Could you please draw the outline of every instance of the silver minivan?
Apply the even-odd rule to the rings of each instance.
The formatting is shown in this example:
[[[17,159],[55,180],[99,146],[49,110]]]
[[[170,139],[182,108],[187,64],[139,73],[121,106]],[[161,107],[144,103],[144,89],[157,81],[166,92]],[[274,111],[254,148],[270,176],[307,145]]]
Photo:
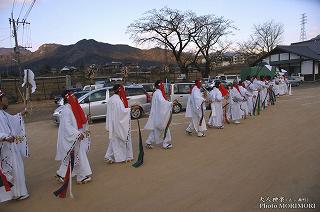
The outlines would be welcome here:
[[[184,109],[186,109],[187,104],[189,96],[190,96],[191,90],[194,85],[194,83],[178,83],[174,84],[171,84],[171,90],[170,97],[170,101],[173,102],[173,111],[174,113],[178,113],[182,111]]]
[[[186,109],[189,97],[190,97],[191,92],[194,85],[194,81],[193,83],[181,83],[171,84],[170,95],[170,101],[174,102],[173,103],[173,113],[179,113],[183,110]],[[202,94],[206,93],[207,94],[208,94],[208,90],[205,89],[204,86],[200,89]],[[210,103],[209,105],[206,101],[206,107],[208,110]]]
[[[80,104],[86,115],[91,114],[91,120],[99,119],[101,118],[105,118],[106,112],[106,104],[109,98],[112,94],[111,87],[106,87],[94,90],[80,97],[78,100]],[[141,118],[144,113],[149,113],[151,106],[151,99],[148,93],[144,90],[142,86],[131,85],[133,86],[125,86],[125,89],[129,106],[131,109],[131,117],[134,119]],[[59,116],[61,112],[62,107],[58,107],[53,114],[53,119],[55,123],[59,124]],[[90,103],[90,108],[89,106]]]

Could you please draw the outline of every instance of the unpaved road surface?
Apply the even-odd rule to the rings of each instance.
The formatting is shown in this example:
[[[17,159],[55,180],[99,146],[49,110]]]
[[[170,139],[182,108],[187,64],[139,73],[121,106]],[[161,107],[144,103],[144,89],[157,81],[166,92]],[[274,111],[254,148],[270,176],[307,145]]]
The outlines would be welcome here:
[[[0,212],[11,212],[90,211],[94,212],[107,211],[213,211],[221,212],[228,211],[248,212],[253,211],[320,211],[320,86],[313,85],[295,89],[292,96],[284,96],[279,98],[275,106],[270,106],[258,116],[246,119],[239,125],[226,125],[224,130],[209,129],[205,138],[185,135],[185,130],[188,121],[183,113],[174,115],[171,129],[173,138],[174,149],[164,150],[159,147],[152,150],[145,150],[145,162],[142,167],[135,169],[129,163],[107,165],[103,160],[108,140],[103,121],[95,123],[90,126],[92,133],[92,144],[89,156],[93,172],[93,181],[85,185],[79,185],[73,184],[74,199],[59,199],[53,196],[52,192],[60,186],[53,177],[59,165],[54,159],[56,148],[57,127],[50,121],[35,121],[27,124],[27,132],[30,143],[31,157],[25,161],[25,168],[27,184],[31,197],[25,201],[11,201],[0,205]],[[293,201],[302,198],[307,198],[308,203],[315,203],[317,208],[312,210],[292,209],[279,210],[269,209],[260,209],[259,205],[268,199],[279,197]],[[136,121],[133,121],[133,136],[134,154],[137,158],[138,141]],[[142,131],[144,141],[148,135],[148,131]],[[145,117],[140,123],[146,123]],[[38,116],[35,111],[32,116]]]

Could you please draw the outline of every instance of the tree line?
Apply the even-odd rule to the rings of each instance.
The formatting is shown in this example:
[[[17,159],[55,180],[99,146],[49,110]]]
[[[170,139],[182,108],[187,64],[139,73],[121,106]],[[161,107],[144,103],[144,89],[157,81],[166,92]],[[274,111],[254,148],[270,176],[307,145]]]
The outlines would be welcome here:
[[[148,11],[140,18],[129,25],[127,31],[135,43],[139,45],[149,44],[159,46],[163,46],[171,52],[182,73],[188,74],[190,67],[195,67],[201,72],[203,77],[208,77],[212,67],[221,61],[225,52],[231,48],[232,42],[228,39],[237,29],[232,20],[222,17],[215,16],[214,14],[202,15],[200,16],[191,11],[182,11],[165,7],[158,10],[155,9]],[[253,33],[248,41],[241,42],[236,44],[237,48],[237,54],[245,57],[247,63],[251,62],[263,54],[269,52],[281,42],[282,36],[284,30],[282,24],[271,21],[261,24],[253,26]]]

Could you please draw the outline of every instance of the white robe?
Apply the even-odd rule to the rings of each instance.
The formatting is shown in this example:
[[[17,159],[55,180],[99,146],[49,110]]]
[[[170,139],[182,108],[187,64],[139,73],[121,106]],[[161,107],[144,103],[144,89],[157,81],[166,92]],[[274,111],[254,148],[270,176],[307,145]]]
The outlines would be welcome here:
[[[262,102],[264,98],[264,94],[263,91],[264,87],[264,83],[260,80],[255,79],[253,82],[254,86],[256,89],[256,91],[254,93],[255,98],[254,99],[254,105],[257,104],[256,97],[257,99],[258,94],[260,94],[260,104],[262,107]]]
[[[64,177],[66,173],[69,161],[70,154],[68,155],[69,150],[73,148],[75,157],[74,166],[73,173],[72,171],[72,176],[77,176],[77,181],[81,181],[83,179],[87,176],[92,174],[92,173],[87,155],[90,147],[90,138],[85,136],[85,138],[80,141],[79,138],[80,135],[85,133],[88,129],[87,123],[82,129],[78,129],[77,123],[75,117],[69,104],[63,106],[60,116],[60,122],[58,132],[57,146],[57,150],[55,159],[62,162],[61,163],[60,167],[57,173],[59,176]]]
[[[279,81],[277,79],[273,79],[270,83],[272,85],[272,89],[276,97],[277,96],[279,95]]]
[[[149,135],[146,142],[148,144],[152,144],[150,143],[155,142],[157,144],[163,144],[163,148],[167,146],[169,141],[171,141],[171,136],[169,128],[168,130],[165,138],[163,140],[163,134],[169,120],[172,113],[172,102],[167,101],[163,96],[161,91],[162,90],[158,89],[153,93],[152,100],[151,109],[149,117],[144,129],[152,130]]]
[[[198,134],[198,132],[203,132],[207,130],[206,125],[204,114],[205,112],[205,104],[203,103],[205,100],[202,96],[202,94],[200,90],[197,86],[194,86],[192,90],[191,94],[188,100],[187,105],[185,117],[190,118],[192,119],[187,129],[189,131],[195,130]],[[200,123],[200,121],[202,116],[203,116],[202,123]],[[201,109],[201,105],[203,106]]]
[[[250,92],[245,88],[241,86],[239,86],[240,93],[241,95],[244,99],[245,100],[241,102],[240,106],[241,110],[241,114],[242,116],[246,116],[250,113],[251,113],[249,109],[249,107],[252,105],[248,103],[251,96],[251,102],[252,100],[252,96]]]
[[[261,81],[262,88],[261,93],[261,105],[262,107],[264,102],[264,106],[267,107],[268,105],[269,97],[268,90],[269,86],[267,81]]]
[[[27,195],[28,193],[25,182],[24,166],[23,161],[23,157],[29,157],[27,138],[26,140],[24,122],[22,117],[20,113],[15,115],[11,115],[7,113],[0,109],[0,138],[1,140],[10,136],[13,136],[17,138],[16,142],[11,143],[5,142],[0,142],[0,156],[1,164],[0,168],[2,173],[6,176],[7,180],[12,184],[11,191],[6,192],[4,186],[0,187],[0,202],[6,201]]]
[[[214,87],[212,91],[210,91],[209,95],[209,99],[212,103],[211,104],[211,116],[209,117],[208,124],[217,127],[222,127],[224,118],[223,115],[223,102],[222,100],[224,99],[222,95],[222,94],[218,88]]]
[[[230,117],[232,121],[237,121],[241,119],[241,112],[240,105],[243,100],[243,98],[239,92],[234,86],[233,88],[229,90],[229,97],[228,101],[230,106],[229,109],[230,109],[230,113],[231,117]]]
[[[255,99],[254,96],[255,87],[253,83],[252,83],[248,80],[247,80],[244,82],[245,86],[246,89],[249,94],[248,96],[247,94],[247,103],[248,113],[253,114],[254,102]]]
[[[280,79],[279,84],[279,95],[283,95],[288,94],[288,86],[285,80],[286,79]]]
[[[109,131],[109,144],[105,155],[105,159],[108,159],[117,162],[121,162],[133,159],[133,155],[131,137],[131,125],[130,108],[125,108],[123,103],[118,95],[114,94],[108,101],[107,103],[106,126],[107,131]]]

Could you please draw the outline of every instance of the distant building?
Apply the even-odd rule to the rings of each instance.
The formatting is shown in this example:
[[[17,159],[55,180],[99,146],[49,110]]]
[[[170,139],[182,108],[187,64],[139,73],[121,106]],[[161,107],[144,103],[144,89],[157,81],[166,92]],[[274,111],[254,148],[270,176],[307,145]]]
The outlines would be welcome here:
[[[64,66],[61,70],[60,68],[60,73],[71,73],[77,70],[77,68],[73,66]]]
[[[113,62],[109,63],[106,63],[104,66],[104,68],[109,69],[107,70],[113,69],[111,70],[119,69],[123,67],[123,63],[121,62]]]
[[[287,71],[289,75],[296,73],[300,73],[304,75],[306,81],[314,81],[320,79],[319,75],[320,63],[320,35],[310,40],[296,43],[290,45],[279,45],[273,49],[270,53],[264,55],[256,61],[253,65],[255,65],[261,62],[265,62],[272,66],[275,66],[279,68],[279,70],[283,69]]]
[[[232,56],[232,63],[234,64],[245,63],[246,59],[245,56],[238,54],[236,54]]]

